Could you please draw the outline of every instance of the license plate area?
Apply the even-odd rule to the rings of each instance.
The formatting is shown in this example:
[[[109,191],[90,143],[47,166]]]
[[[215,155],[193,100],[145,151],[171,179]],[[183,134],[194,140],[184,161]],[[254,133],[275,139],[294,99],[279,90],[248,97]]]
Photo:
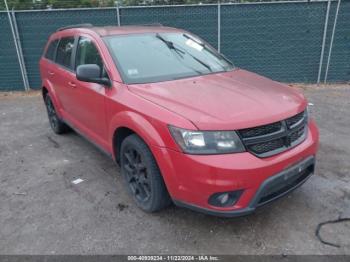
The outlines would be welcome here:
[[[261,206],[278,198],[286,194],[299,186],[303,183],[313,174],[315,165],[314,164],[314,159],[312,158],[311,160],[307,160],[281,172],[281,173],[271,178],[264,184],[262,189],[259,193],[259,200],[256,206]]]

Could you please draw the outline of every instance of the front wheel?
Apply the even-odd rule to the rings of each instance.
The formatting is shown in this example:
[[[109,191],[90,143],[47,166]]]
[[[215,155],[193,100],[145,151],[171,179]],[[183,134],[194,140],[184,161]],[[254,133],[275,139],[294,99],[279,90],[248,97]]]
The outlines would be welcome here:
[[[134,134],[124,139],[121,146],[121,157],[120,155],[121,172],[129,192],[133,197],[137,205],[143,210],[147,212],[154,212],[166,207],[171,203],[171,200],[162,177],[159,169],[151,151],[141,138]]]

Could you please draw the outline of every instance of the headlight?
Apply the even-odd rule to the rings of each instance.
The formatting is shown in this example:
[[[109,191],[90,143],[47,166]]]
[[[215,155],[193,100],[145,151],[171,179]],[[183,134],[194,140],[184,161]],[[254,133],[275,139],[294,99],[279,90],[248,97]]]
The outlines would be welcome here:
[[[185,153],[194,154],[220,154],[231,153],[244,152],[245,149],[241,141],[235,131],[202,131],[188,130],[175,127],[169,126],[170,131],[172,135],[177,143]]]

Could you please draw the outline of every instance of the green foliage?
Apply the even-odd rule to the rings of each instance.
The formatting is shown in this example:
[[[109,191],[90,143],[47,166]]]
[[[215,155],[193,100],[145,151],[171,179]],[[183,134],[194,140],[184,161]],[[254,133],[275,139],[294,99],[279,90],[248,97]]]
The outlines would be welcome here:
[[[66,8],[97,7],[102,7],[115,6],[115,0],[7,0],[8,5],[9,9],[21,10],[42,9],[49,9]],[[0,0],[0,10],[4,10],[5,8],[4,0]]]
[[[123,6],[151,5],[168,5],[191,4],[200,4],[217,3],[218,0],[7,0],[9,9],[21,10],[42,9],[72,8],[105,7],[112,7],[116,5],[116,2]],[[280,1],[278,0],[221,0],[219,1],[223,3],[236,2],[243,2]],[[5,10],[4,0],[0,0],[0,10]]]

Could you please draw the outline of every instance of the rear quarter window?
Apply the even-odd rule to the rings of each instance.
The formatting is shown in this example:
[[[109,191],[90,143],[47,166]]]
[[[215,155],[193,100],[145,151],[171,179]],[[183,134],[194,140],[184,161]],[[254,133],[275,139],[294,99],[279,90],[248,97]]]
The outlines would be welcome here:
[[[57,38],[56,40],[51,41],[47,49],[45,54],[45,58],[49,59],[50,60],[54,61],[56,50],[58,43],[59,42]]]

